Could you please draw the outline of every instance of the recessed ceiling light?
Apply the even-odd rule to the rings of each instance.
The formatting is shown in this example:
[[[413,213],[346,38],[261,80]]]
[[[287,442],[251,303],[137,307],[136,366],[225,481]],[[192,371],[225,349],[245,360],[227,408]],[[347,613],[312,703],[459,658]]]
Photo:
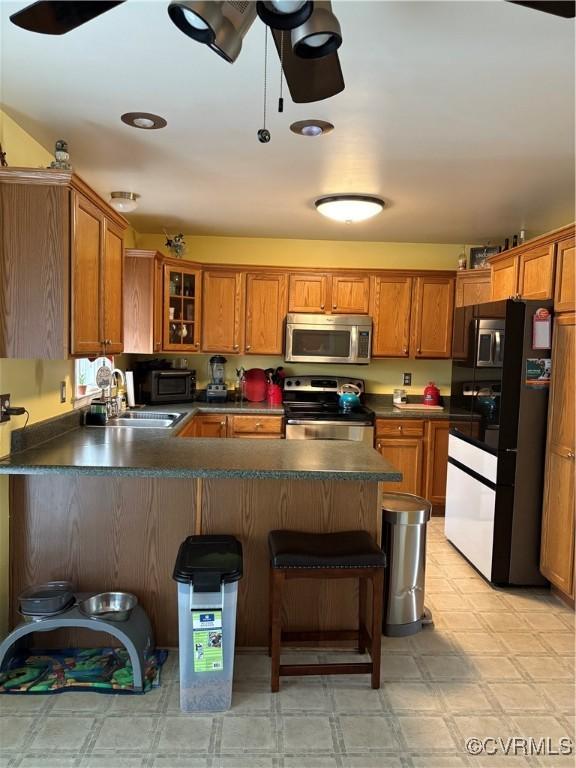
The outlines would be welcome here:
[[[292,123],[289,130],[299,135],[310,136],[316,136],[328,133],[334,129],[334,125],[322,120],[311,119],[307,120],[299,121]]]
[[[122,115],[121,118],[122,122],[132,127],[148,130],[160,129],[167,125],[167,121],[163,118],[155,114],[142,112],[130,112]]]
[[[110,192],[110,205],[117,211],[123,213],[127,213],[136,209],[138,205],[137,200],[140,196],[137,194],[132,192],[116,191]]]
[[[341,195],[333,195],[321,197],[315,201],[315,207],[322,215],[339,222],[352,223],[363,221],[368,219],[376,215],[382,211],[385,205],[384,201],[380,198],[375,196],[352,194],[343,194]]]

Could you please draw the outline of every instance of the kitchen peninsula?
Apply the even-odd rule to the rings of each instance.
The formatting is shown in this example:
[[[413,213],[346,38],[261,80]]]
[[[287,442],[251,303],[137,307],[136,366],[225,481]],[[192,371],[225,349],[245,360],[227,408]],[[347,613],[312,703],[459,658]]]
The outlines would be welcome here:
[[[158,645],[176,646],[178,637],[176,589],[171,577],[178,546],[186,536],[195,533],[229,533],[243,541],[245,575],[240,583],[237,638],[238,646],[261,646],[267,643],[268,607],[268,531],[279,528],[325,531],[365,529],[378,539],[380,532],[379,482],[401,480],[400,474],[370,446],[342,441],[321,441],[178,439],[178,435],[193,416],[192,411],[176,430],[68,427],[69,431],[35,445],[32,431],[27,447],[0,462],[0,474],[10,474],[10,525],[11,621],[16,622],[16,596],[27,585],[57,578],[72,579],[79,591],[121,589],[135,593],[152,619]],[[302,602],[297,581],[287,593],[286,610],[290,622],[321,629],[355,625],[354,583],[307,585],[307,600]]]

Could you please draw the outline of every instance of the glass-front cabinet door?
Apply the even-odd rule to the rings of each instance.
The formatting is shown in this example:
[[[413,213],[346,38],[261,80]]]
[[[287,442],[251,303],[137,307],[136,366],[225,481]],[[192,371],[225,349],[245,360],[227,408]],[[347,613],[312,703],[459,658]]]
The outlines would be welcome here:
[[[176,266],[172,263],[164,265],[163,285],[164,291],[163,314],[163,349],[169,351],[198,351],[200,346],[200,298],[201,274],[199,270],[180,265]]]

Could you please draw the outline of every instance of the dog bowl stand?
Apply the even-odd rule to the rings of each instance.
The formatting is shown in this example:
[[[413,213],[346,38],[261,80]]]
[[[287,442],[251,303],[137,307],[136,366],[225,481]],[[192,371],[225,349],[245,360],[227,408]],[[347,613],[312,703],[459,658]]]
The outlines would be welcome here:
[[[25,636],[38,632],[44,632],[66,628],[82,628],[94,631],[106,632],[119,640],[129,654],[133,672],[133,687],[135,692],[144,692],[144,674],[146,654],[154,648],[154,639],[150,619],[141,605],[136,605],[126,621],[117,622],[96,618],[90,618],[81,613],[76,606],[56,616],[31,622],[23,622],[10,632],[0,645],[0,671],[5,671],[18,648],[22,646],[22,640]],[[79,594],[75,596],[79,601],[92,594]]]

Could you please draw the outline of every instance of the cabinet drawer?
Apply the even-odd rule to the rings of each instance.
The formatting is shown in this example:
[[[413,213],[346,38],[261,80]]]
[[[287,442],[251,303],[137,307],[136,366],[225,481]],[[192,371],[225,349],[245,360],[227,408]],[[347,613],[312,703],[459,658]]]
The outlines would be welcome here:
[[[267,434],[273,435],[282,433],[283,421],[283,416],[246,416],[242,415],[240,416],[234,415],[229,417],[229,424],[230,431],[236,434],[240,433]]]
[[[377,437],[423,437],[424,433],[424,421],[422,420],[376,419],[376,433]]]

